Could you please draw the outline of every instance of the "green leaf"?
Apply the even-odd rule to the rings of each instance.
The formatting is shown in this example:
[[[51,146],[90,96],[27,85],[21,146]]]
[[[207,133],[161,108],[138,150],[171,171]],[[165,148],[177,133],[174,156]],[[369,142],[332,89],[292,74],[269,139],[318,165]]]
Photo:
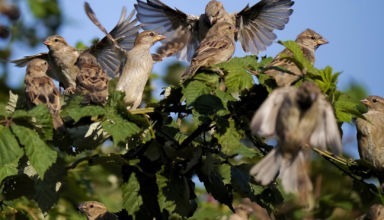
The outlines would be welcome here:
[[[231,59],[230,61],[219,65],[219,66],[227,71],[225,78],[225,84],[227,88],[228,92],[232,93],[241,91],[252,87],[254,82],[252,76],[249,72],[250,69],[255,69],[258,65],[256,56],[247,56],[240,58],[236,57]]]
[[[36,170],[40,177],[43,178],[45,173],[48,169],[56,160],[57,156],[57,152],[50,148],[39,136],[37,132],[22,126],[17,125],[13,124],[11,127],[12,131],[17,137],[20,143],[24,146],[26,154],[29,160],[32,165]]]
[[[230,119],[229,124],[225,131],[225,133],[221,133],[217,132],[213,135],[218,139],[220,145],[222,146],[222,152],[227,155],[230,156],[236,155],[238,154],[243,156],[247,158],[251,158],[258,154],[257,153],[253,148],[252,148],[245,146],[241,141],[242,138],[243,140],[243,135],[241,135],[239,130],[235,128],[234,120]],[[223,128],[218,129],[223,131]]]
[[[213,95],[205,94],[207,95],[202,95],[196,98],[192,105],[194,106],[195,110],[201,114],[208,115],[214,114],[218,112],[219,110],[223,110],[224,108],[222,101],[217,97]]]
[[[279,43],[280,43],[284,46],[290,51],[292,52],[293,56],[293,57],[287,54],[281,57],[288,59],[292,61],[298,66],[300,70],[305,70],[310,73],[315,74],[318,72],[313,66],[309,60],[305,57],[301,48],[295,41],[287,41],[283,42],[279,41]]]
[[[186,100],[187,105],[191,105],[198,97],[205,94],[209,94],[211,90],[210,89],[207,85],[202,82],[193,80],[195,81],[193,81],[189,82],[185,88],[184,87],[183,93]]]
[[[362,117],[363,111],[364,108],[360,102],[355,100],[344,93],[340,93],[340,94],[334,104],[335,112],[336,117],[339,122],[350,122],[355,118]]]
[[[103,107],[94,105],[82,106],[81,106],[79,102],[78,104],[71,102],[70,105],[64,108],[62,115],[71,117],[75,122],[79,121],[81,118],[89,116],[97,116],[104,115],[106,112]]]
[[[126,143],[126,139],[140,132],[140,128],[135,124],[131,122],[124,120],[123,118],[116,114],[112,113],[110,113],[107,119],[102,122],[102,126],[105,131],[112,136],[115,145],[117,145],[120,143]]]
[[[18,165],[18,161],[16,160],[17,161],[3,165],[0,166],[0,184],[4,179],[5,178],[9,176],[16,175],[18,172],[18,168],[17,170]]]
[[[37,131],[43,140],[52,140],[53,134],[53,128],[52,117],[46,105],[39,105],[34,108],[29,111],[28,110],[28,115],[32,117],[32,123],[34,127]]]
[[[123,204],[124,209],[129,213],[133,215],[135,213],[140,210],[140,206],[144,205],[143,204],[143,200],[142,197],[140,193],[140,185],[136,176],[136,174],[132,173],[128,181],[122,184],[121,189],[122,190]]]
[[[18,95],[17,95],[13,93],[11,92],[13,91],[9,91],[9,100],[6,107],[5,106],[6,110],[6,111],[8,115],[12,114],[15,110],[17,105],[18,99]]]
[[[10,129],[0,125],[0,167],[2,167],[19,160],[19,158],[23,155],[23,151],[20,147],[15,137],[10,130]]]
[[[165,169],[161,174],[157,172],[156,178],[159,189],[158,198],[159,205],[161,210],[167,210],[170,214],[175,212],[183,216],[188,217],[192,213],[193,213],[196,208],[196,204],[192,201],[191,194],[194,194],[189,190],[191,189],[190,185],[194,185],[184,176],[176,173],[172,173],[170,169]]]

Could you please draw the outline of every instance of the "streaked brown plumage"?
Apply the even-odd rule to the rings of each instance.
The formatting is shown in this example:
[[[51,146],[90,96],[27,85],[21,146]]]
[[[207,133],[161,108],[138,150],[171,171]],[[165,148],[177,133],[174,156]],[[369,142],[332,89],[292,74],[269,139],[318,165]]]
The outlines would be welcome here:
[[[118,218],[118,216],[108,211],[105,205],[102,203],[95,201],[85,201],[87,202],[82,202],[78,207],[79,210],[86,215],[87,219],[88,220],[117,220]]]
[[[48,53],[43,53],[25,57],[21,59],[12,61],[18,66],[25,66],[28,61],[34,58],[39,58],[47,60],[49,65],[48,75],[59,81],[61,86],[65,89],[66,93],[74,93],[76,86],[76,77],[79,71],[79,70],[75,63],[80,54],[84,51],[80,51],[68,45],[64,38],[58,35],[48,36],[44,43],[48,47],[49,51]],[[107,36],[98,42],[85,51],[91,54],[96,57],[98,62],[105,72],[111,77],[119,76],[121,71],[121,67],[124,62],[125,56],[118,50],[116,50],[115,43],[111,41]],[[140,26],[136,25],[137,19],[131,20],[134,15],[134,11],[126,18],[126,10],[124,7],[117,25],[112,30],[110,34],[120,47],[125,50],[129,50],[132,48]]]
[[[98,63],[96,59],[92,54],[88,53],[82,53],[77,60],[76,65],[79,69],[79,73],[76,78],[77,93],[84,95],[85,99],[85,103],[104,104],[106,103],[108,96],[108,84],[109,80],[107,75]]]
[[[380,183],[383,184],[384,182],[384,134],[384,98],[377,96],[370,96],[360,101],[368,108],[367,112],[363,114],[364,118],[360,118],[356,119],[356,123],[358,144],[359,153],[361,158],[372,164],[374,168],[375,175],[379,178]]]
[[[53,125],[55,129],[60,129],[64,128],[63,122],[60,116],[61,107],[60,100],[60,95],[58,90],[55,86],[52,79],[45,74],[48,68],[48,64],[46,60],[36,58],[28,62],[24,83],[25,83],[25,90],[28,102],[32,105],[46,104],[49,110],[52,115],[53,121]]]
[[[194,76],[197,70],[202,67],[210,67],[217,64],[227,61],[231,58],[233,54],[235,49],[235,45],[234,36],[236,32],[236,28],[232,24],[225,22],[221,22],[215,24],[208,32],[206,36],[202,41],[200,45],[197,49],[192,59],[191,64],[187,69],[181,76],[181,80],[183,81]]]
[[[135,7],[137,11],[137,18],[143,24],[143,28],[147,30],[155,30],[168,37],[157,51],[157,59],[160,60],[168,56],[177,55],[178,58],[190,60],[204,37],[211,26],[218,22],[229,22],[239,30],[235,38],[240,41],[245,52],[249,52],[256,54],[266,49],[273,41],[277,36],[272,32],[277,29],[282,30],[288,22],[293,10],[290,8],[294,3],[290,0],[262,0],[249,8],[248,4],[241,12],[231,14],[226,11],[221,3],[215,0],[211,0],[207,5],[205,9],[205,13],[199,16],[188,15],[181,11],[170,7],[158,0],[137,0]]]
[[[130,109],[136,109],[141,103],[142,98],[145,86],[149,78],[151,71],[152,71],[153,61],[150,51],[151,46],[155,43],[165,38],[165,37],[153,31],[142,31],[137,37],[134,46],[131,50],[125,52],[126,58],[126,62],[122,72],[122,74],[117,83],[116,90],[125,92],[125,96],[124,100]]]
[[[297,81],[304,73],[297,67],[295,63],[283,57],[292,57],[293,55],[291,51],[287,49],[285,49],[278,54],[270,64],[266,67],[267,69],[264,73],[270,76],[275,79],[277,86],[281,87],[284,86],[289,86],[293,83]],[[329,42],[321,36],[321,35],[310,29],[306,29],[306,30],[299,34],[295,41],[300,47],[304,55],[313,65],[315,61],[315,50],[320,46]]]
[[[256,112],[252,120],[250,127],[253,133],[261,136],[270,137],[276,134],[278,143],[276,147],[250,170],[250,174],[254,176],[255,180],[263,185],[270,184],[277,176],[282,180],[282,185],[286,192],[298,193],[305,192],[310,192],[312,189],[312,184],[305,169],[305,161],[304,152],[307,147],[321,147],[319,148],[333,147],[336,152],[340,154],[342,146],[340,134],[333,111],[332,107],[321,93],[318,87],[313,82],[305,81],[299,88],[291,87],[286,87],[275,89]]]

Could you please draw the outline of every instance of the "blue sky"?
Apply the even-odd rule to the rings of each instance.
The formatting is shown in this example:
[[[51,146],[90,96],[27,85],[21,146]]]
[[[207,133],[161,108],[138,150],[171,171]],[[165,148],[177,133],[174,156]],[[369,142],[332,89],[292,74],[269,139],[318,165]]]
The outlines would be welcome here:
[[[339,76],[339,88],[343,89],[352,79],[366,86],[370,94],[384,96],[383,82],[382,55],[384,47],[380,42],[383,38],[384,0],[378,0],[361,1],[342,0],[296,0],[293,7],[294,11],[284,31],[276,31],[279,40],[294,40],[298,34],[307,28],[313,29],[325,37],[330,43],[322,46],[317,50],[316,67],[322,68],[328,65],[333,67],[334,71],[341,71],[343,75]],[[70,45],[75,45],[79,40],[87,44],[94,38],[103,36],[101,32],[93,25],[84,12],[83,1],[62,0],[61,4],[65,18],[65,25],[60,29],[59,34],[66,38]],[[129,12],[133,9],[133,4],[137,1],[129,0],[88,0],[100,21],[109,30],[114,26],[119,18],[122,6],[126,6]],[[189,1],[163,0],[163,2],[172,7],[176,7],[185,13],[197,15],[202,13],[208,0],[200,1]],[[258,1],[244,0],[221,0],[228,12],[240,11],[246,4],[254,4]],[[275,43],[259,55],[274,56],[283,49],[281,45]],[[11,84],[19,83],[23,80],[24,70],[12,68],[14,77],[10,80]],[[14,54],[13,59],[39,52],[48,51],[42,43],[42,46],[32,51],[24,51]],[[156,64],[153,71],[157,73],[163,73],[164,64],[174,61],[174,59],[168,59],[164,62]],[[239,46],[235,56],[245,56]],[[27,16],[24,12],[23,16]]]

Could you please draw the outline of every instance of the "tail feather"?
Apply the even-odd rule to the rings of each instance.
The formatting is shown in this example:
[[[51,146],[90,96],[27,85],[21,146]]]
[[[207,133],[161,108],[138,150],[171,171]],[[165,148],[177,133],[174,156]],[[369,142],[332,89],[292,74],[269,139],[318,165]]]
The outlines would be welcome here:
[[[282,163],[280,169],[280,173],[279,177],[281,178],[283,187],[286,192],[298,194],[299,193],[308,193],[312,191],[313,187],[308,174],[306,165],[303,152],[301,151],[291,160],[285,159]]]
[[[277,176],[279,172],[281,166],[282,160],[283,159],[281,154],[275,149],[273,149],[268,155],[251,168],[250,173],[254,177],[255,181],[259,182],[263,185],[267,185],[271,183]]]
[[[196,65],[191,64],[185,72],[181,74],[181,82],[183,82],[188,79],[193,77],[198,69],[201,67]]]

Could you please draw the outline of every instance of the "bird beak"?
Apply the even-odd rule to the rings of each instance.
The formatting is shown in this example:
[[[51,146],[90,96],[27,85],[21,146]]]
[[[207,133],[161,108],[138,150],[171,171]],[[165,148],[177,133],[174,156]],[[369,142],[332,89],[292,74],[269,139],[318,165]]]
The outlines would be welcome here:
[[[329,42],[329,41],[323,38],[322,38],[320,39],[319,39],[317,43],[318,43],[318,45],[328,44]]]
[[[363,99],[359,101],[366,106],[370,105],[369,104],[369,103],[368,99]]]
[[[160,41],[166,38],[166,36],[162,35],[158,35],[155,37],[156,41]]]
[[[214,19],[214,17],[213,16],[209,16],[208,19],[211,25],[213,25]]]
[[[51,45],[49,44],[51,43],[47,40],[46,40],[42,43],[45,44],[47,46]]]

